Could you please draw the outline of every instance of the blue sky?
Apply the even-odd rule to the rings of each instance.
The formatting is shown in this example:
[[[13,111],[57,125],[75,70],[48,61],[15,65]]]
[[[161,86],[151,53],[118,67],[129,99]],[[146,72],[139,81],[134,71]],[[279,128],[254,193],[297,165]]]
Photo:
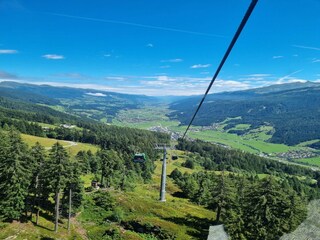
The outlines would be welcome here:
[[[0,0],[0,81],[11,80],[41,84],[46,83],[58,86],[69,86],[147,95],[182,95],[203,94],[211,79],[231,39],[251,1],[247,0],[135,0],[90,0],[57,0],[53,1],[43,0]],[[320,0],[260,0],[211,91],[215,92],[239,90],[275,84],[299,81],[320,81]]]

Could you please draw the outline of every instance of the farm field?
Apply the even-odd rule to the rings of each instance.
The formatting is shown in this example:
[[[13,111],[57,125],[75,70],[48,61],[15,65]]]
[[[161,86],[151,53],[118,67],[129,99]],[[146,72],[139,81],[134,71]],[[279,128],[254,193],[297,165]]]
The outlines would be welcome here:
[[[23,134],[21,134],[22,139],[30,146],[34,146],[36,142],[38,142],[44,147],[48,150],[52,147],[52,145],[58,142],[64,147],[71,156],[74,156],[81,150],[87,151],[90,150],[94,153],[99,150],[98,146],[96,146],[89,144],[75,142],[69,141],[60,140],[47,138],[34,136]]]
[[[308,164],[313,165],[319,166],[320,168],[320,157],[314,157],[312,158],[307,158],[296,160],[296,162]]]
[[[267,142],[273,136],[271,135],[274,130],[272,126],[265,125],[251,130],[249,124],[239,124],[225,131],[224,128],[228,123],[228,121],[236,119],[237,118],[227,118],[227,119],[213,127],[209,127],[209,129],[205,127],[191,126],[188,136],[193,138],[220,144],[232,148],[241,150],[255,154],[271,157],[279,157],[280,154],[294,152],[302,152],[307,153],[314,150],[312,150],[306,146],[315,142],[318,140],[314,140],[301,143],[295,146],[288,146],[284,144],[278,144]],[[180,126],[178,121],[170,120],[166,115],[171,111],[164,106],[161,108],[148,108],[128,110],[121,110],[113,122],[115,125],[131,127],[143,129],[149,129],[153,127],[159,127],[169,132],[175,132],[180,134],[184,133],[186,126]],[[294,161],[302,163],[306,163],[314,165],[320,165],[320,157],[301,159],[295,159]],[[249,130],[244,135],[240,135],[229,133],[232,130]],[[281,157],[282,159],[287,160],[286,158]],[[319,153],[319,151],[314,151]]]

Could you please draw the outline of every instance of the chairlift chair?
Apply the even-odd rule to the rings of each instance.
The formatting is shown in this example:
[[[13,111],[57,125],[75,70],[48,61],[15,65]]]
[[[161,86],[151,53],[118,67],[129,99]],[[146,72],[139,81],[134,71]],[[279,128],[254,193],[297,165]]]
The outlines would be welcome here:
[[[136,153],[133,158],[133,162],[138,163],[144,163],[146,161],[146,157],[144,153]]]

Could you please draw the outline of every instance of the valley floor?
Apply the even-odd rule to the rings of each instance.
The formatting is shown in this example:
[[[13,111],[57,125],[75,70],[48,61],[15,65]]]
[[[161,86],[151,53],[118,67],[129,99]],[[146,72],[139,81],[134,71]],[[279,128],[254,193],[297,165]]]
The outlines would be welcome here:
[[[273,127],[268,125],[249,130],[250,126],[249,124],[238,124],[226,130],[223,128],[228,125],[228,122],[236,118],[228,118],[221,122],[210,126],[191,126],[188,136],[192,138],[212,142],[229,148],[233,148],[282,161],[287,161],[293,163],[308,165],[311,165],[316,168],[320,166],[320,151],[308,147],[308,145],[320,140],[318,139],[301,143],[294,146],[288,146],[284,144],[278,144],[267,141],[272,137]],[[166,108],[166,106],[159,107],[157,108],[148,108],[125,110],[121,110],[113,121],[113,124],[120,126],[124,126],[145,129],[173,134],[174,138],[181,137],[187,126],[181,126],[179,121],[169,119],[166,115],[170,113],[170,110]],[[238,131],[243,130],[248,131],[243,135],[238,135],[231,132],[233,131]]]

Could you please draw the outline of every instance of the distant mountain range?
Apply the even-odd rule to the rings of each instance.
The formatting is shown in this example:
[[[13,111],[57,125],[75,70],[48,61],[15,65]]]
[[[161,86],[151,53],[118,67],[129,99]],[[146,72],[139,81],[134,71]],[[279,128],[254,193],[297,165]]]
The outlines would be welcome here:
[[[251,128],[247,130],[240,130],[235,133],[241,135],[252,129],[262,125],[270,125],[274,127],[275,131],[270,141],[276,143],[284,143],[288,145],[293,145],[307,140],[320,139],[320,83],[306,82],[274,85],[266,87],[240,91],[219,93],[208,95],[193,124],[200,126],[208,126],[223,121],[227,118],[241,117],[228,122],[227,130],[240,123],[250,124]],[[180,97],[173,96],[165,97],[153,97],[141,95],[133,95],[87,89],[83,89],[64,87],[57,87],[46,85],[37,85],[5,81],[0,83],[0,96],[9,100],[38,105],[55,110],[89,119],[110,123],[120,110],[143,108],[149,106],[169,105],[171,112],[168,116],[172,119],[179,120],[183,126],[188,124],[202,96]],[[28,106],[22,104],[18,106]]]
[[[197,116],[193,124],[201,126],[207,126],[224,120],[228,118],[242,117],[229,122],[229,125],[235,125],[241,123],[251,124],[251,128],[266,124],[274,126],[275,132],[270,141],[277,143],[284,143],[288,145],[293,145],[305,141],[315,139],[320,139],[320,83],[306,82],[308,83],[297,83],[274,85],[262,88],[252,89],[243,91],[229,92],[208,95],[208,96]],[[200,100],[200,96],[196,96],[174,102],[169,107],[174,111],[170,114],[170,118],[179,120],[183,125],[188,124]],[[246,131],[239,131],[238,134],[244,134]]]
[[[121,99],[125,99],[128,103],[131,102],[143,102],[148,101],[155,98],[142,95],[134,95],[111,92],[102,91],[90,89],[85,89],[65,87],[58,87],[47,85],[37,85],[24,83],[20,83],[12,81],[4,81],[0,83],[0,88],[1,94],[7,92],[6,96],[10,96],[12,93],[16,98],[17,96],[15,92],[25,93],[31,96],[40,96],[45,98],[56,99],[75,99],[82,98],[90,96],[95,97],[102,97],[109,100]],[[32,101],[37,101],[37,99],[29,99]]]
[[[120,110],[140,108],[150,104],[156,104],[160,103],[160,99],[142,95],[134,95],[111,92],[100,91],[91,89],[84,89],[64,87],[57,87],[46,85],[37,85],[13,82],[11,81],[0,82],[0,96],[5,97],[12,100],[32,103],[37,104],[44,104],[53,108],[80,116],[98,120],[107,121],[114,117]]]

